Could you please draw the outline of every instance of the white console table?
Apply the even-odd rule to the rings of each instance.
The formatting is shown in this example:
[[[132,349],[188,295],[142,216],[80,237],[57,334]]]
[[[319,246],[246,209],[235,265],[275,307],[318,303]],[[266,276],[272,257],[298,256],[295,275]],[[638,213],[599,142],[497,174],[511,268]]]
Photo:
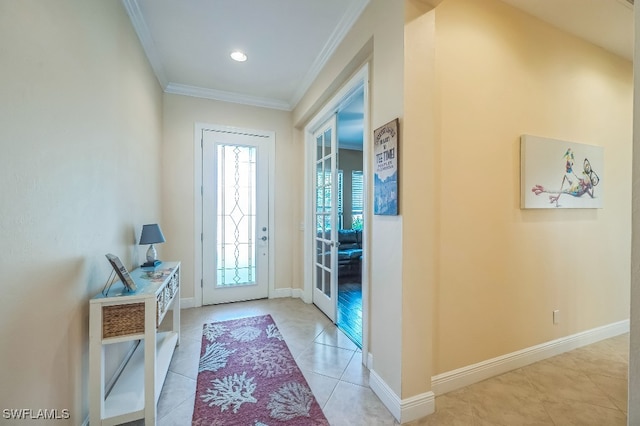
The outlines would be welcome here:
[[[113,284],[107,295],[99,294],[90,300],[90,375],[89,379],[90,401],[90,426],[115,425],[144,418],[146,425],[156,424],[157,403],[174,350],[180,339],[180,262],[164,262],[154,268],[138,268],[130,273],[137,287],[136,291],[129,293],[119,281]],[[105,345],[136,340],[141,340],[137,348],[122,371],[109,393],[105,393]],[[169,309],[173,318],[169,331],[159,332],[158,328]]]

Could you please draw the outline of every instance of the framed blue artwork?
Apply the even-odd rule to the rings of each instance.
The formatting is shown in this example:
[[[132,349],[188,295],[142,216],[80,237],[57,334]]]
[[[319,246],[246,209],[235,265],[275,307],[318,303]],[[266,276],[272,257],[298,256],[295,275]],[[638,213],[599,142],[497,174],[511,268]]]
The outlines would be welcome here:
[[[397,118],[378,128],[374,132],[374,215],[398,215],[398,153],[399,131],[399,121]]]

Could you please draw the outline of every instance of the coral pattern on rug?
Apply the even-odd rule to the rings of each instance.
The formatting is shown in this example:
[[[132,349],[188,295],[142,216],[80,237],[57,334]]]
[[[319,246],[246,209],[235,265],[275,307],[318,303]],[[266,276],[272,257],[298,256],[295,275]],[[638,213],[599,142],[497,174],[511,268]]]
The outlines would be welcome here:
[[[226,425],[266,426],[289,425],[329,425],[307,382],[295,362],[281,334],[270,315],[258,316],[203,325],[202,345],[192,426]]]

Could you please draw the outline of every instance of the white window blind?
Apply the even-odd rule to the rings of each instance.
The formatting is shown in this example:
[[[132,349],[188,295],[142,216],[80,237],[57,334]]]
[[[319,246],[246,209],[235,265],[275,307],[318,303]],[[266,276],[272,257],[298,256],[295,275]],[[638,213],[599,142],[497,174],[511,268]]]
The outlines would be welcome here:
[[[364,204],[364,196],[363,173],[362,171],[357,171],[353,170],[352,175],[352,228],[357,229],[361,229],[362,225]]]
[[[352,171],[352,214],[362,214],[363,210],[364,203],[363,196],[363,171]]]
[[[338,214],[341,215],[343,214],[343,170],[338,170]]]

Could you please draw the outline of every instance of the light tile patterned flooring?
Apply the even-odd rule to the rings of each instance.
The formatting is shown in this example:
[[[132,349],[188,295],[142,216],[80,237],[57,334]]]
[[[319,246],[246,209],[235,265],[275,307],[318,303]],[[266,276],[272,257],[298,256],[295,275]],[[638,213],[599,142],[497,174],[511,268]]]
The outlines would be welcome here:
[[[271,299],[182,310],[181,344],[176,350],[159,400],[157,425],[162,426],[183,426],[191,424],[203,323],[257,315],[271,314],[329,421],[333,426],[376,425],[397,425],[392,416],[368,386],[368,371],[361,366],[361,351],[316,308],[297,299]],[[605,426],[626,425],[627,397],[628,333],[578,349],[484,381],[436,398],[436,413],[411,423],[411,426],[434,425],[485,426],[548,425],[592,425]]]
[[[436,398],[436,414],[410,424],[414,426],[441,425],[475,425],[479,426],[498,425],[550,425],[609,426],[626,425],[627,401],[628,333],[556,356],[478,383]]]

